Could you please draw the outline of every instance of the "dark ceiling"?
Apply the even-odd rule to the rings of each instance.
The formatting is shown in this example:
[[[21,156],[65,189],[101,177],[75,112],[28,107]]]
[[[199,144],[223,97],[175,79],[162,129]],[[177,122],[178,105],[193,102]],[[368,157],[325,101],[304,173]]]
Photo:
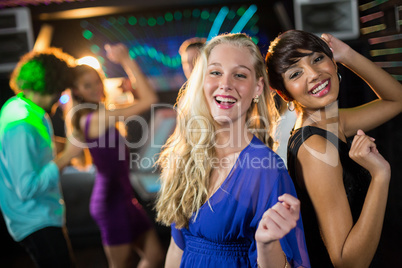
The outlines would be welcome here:
[[[0,0],[0,9],[11,8],[23,6],[29,7],[33,16],[40,20],[59,19],[71,18],[81,16],[79,17],[84,17],[76,10],[80,10],[87,14],[95,14],[92,16],[105,15],[122,11],[134,11],[154,9],[165,8],[172,8],[186,6],[191,7],[191,6],[214,5],[219,4],[257,2],[245,0],[240,1],[236,0],[155,0],[150,0],[146,1],[142,0]],[[264,4],[276,1],[270,0],[264,0]],[[84,12],[90,9],[91,12]],[[66,11],[70,11],[72,13],[66,13]]]

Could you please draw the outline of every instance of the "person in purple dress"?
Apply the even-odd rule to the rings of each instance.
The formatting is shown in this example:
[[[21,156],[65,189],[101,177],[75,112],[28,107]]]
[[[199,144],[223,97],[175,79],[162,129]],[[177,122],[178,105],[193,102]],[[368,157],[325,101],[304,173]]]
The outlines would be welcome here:
[[[268,146],[272,146],[272,127],[275,117],[273,101],[269,91],[264,63],[259,49],[246,34],[224,34],[216,37],[207,43],[200,56],[188,81],[179,94],[177,124],[174,132],[165,145],[158,162],[162,169],[161,178],[161,188],[156,205],[158,222],[171,226],[172,237],[166,258],[165,267],[289,267],[310,267],[304,239],[303,226],[300,217],[299,203],[294,187],[283,162]]]
[[[76,130],[87,143],[93,162],[96,167],[97,173],[90,203],[90,213],[99,227],[106,256],[110,267],[116,268],[121,267],[132,267],[133,257],[133,249],[137,252],[141,259],[137,267],[162,267],[165,254],[151,221],[134,196],[129,177],[129,163],[128,150],[124,138],[116,127],[116,122],[125,120],[129,117],[141,114],[150,108],[157,100],[157,96],[135,61],[130,58],[127,48],[123,44],[105,45],[108,58],[113,62],[121,64],[132,82],[136,82],[136,94],[139,100],[123,108],[108,110],[103,104],[105,97],[103,82],[99,73],[91,67],[86,65],[79,65],[75,67],[75,80],[71,92],[75,105],[72,111],[71,123],[72,129]]]

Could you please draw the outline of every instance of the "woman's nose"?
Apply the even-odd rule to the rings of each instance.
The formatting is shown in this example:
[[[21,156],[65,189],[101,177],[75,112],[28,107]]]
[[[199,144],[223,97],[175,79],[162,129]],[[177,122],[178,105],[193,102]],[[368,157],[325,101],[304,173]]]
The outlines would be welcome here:
[[[220,80],[219,83],[219,88],[224,90],[228,90],[232,89],[232,84],[231,79],[229,75],[222,75]]]
[[[304,71],[307,75],[309,80],[311,81],[315,81],[316,80],[320,77],[321,73],[321,72],[318,67],[312,66],[306,66]]]

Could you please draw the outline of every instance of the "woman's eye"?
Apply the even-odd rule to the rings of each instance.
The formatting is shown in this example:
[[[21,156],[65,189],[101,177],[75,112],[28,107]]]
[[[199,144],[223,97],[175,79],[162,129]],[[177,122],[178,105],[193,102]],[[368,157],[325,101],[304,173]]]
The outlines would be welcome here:
[[[291,74],[290,73],[290,77],[289,75],[290,79],[293,79],[300,75],[301,72],[297,71],[298,72],[295,72]]]
[[[322,59],[325,57],[321,55],[317,57],[314,61],[314,62],[318,62],[322,60]]]
[[[220,75],[220,72],[216,71],[211,71],[210,74],[213,75]]]
[[[243,74],[236,74],[235,76],[239,78],[247,78],[247,76]]]

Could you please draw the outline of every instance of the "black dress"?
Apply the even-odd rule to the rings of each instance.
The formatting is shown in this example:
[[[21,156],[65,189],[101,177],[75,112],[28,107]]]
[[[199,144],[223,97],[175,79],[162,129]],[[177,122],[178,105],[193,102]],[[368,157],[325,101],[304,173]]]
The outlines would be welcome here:
[[[332,133],[316,127],[306,126],[294,131],[289,140],[288,147],[288,171],[295,185],[298,197],[301,202],[301,211],[305,232],[306,242],[311,264],[311,267],[333,267],[328,253],[321,237],[316,214],[310,198],[304,185],[304,181],[296,175],[297,154],[300,147],[307,139],[313,135],[318,135],[323,137],[332,143],[338,150],[341,163],[343,170],[343,182],[353,218],[353,223],[356,223],[360,215],[368,189],[370,183],[371,177],[368,171],[356,163],[349,157],[350,143],[345,143]]]

